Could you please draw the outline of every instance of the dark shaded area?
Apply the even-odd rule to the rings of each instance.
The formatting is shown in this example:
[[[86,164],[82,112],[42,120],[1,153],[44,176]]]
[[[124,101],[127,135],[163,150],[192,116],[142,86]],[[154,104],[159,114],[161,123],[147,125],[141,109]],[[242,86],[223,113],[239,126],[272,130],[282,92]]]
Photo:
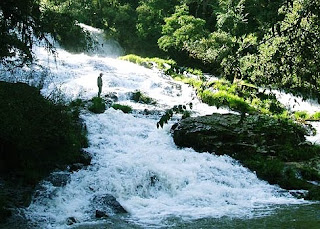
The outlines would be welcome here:
[[[88,155],[80,149],[87,146],[87,142],[86,133],[79,120],[78,112],[66,106],[54,103],[42,97],[38,89],[22,83],[13,83],[0,82],[0,183],[1,187],[0,192],[0,220],[9,215],[8,207],[28,206],[31,199],[31,194],[35,184],[55,169],[65,169],[67,165],[75,163],[89,164],[91,159],[87,160]]]

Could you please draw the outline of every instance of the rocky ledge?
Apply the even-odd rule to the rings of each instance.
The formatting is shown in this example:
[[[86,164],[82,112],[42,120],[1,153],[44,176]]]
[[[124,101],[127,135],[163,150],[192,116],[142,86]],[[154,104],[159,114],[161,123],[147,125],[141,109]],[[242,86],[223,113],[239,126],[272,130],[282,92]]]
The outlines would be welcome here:
[[[277,184],[284,189],[293,190],[309,190],[305,194],[301,194],[302,198],[320,200],[320,188],[319,184],[320,180],[320,146],[307,142],[305,137],[308,133],[308,128],[302,126],[287,120],[277,119],[263,115],[250,115],[240,122],[240,115],[232,114],[217,114],[215,113],[209,116],[193,117],[184,119],[172,127],[173,138],[176,144],[181,147],[191,147],[200,152],[208,152],[220,155],[228,155],[238,160],[245,166],[256,173],[259,178],[267,181],[271,184]]]

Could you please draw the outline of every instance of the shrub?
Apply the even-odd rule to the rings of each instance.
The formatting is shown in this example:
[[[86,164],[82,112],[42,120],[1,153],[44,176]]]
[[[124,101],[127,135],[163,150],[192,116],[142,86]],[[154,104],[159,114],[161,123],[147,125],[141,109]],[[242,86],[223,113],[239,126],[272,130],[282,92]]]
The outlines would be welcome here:
[[[195,89],[200,90],[202,85],[203,85],[203,82],[200,80],[194,78],[190,78],[184,77],[181,81],[190,85],[195,88]]]
[[[105,111],[106,107],[104,100],[100,97],[93,97],[93,99],[91,100],[92,104],[87,108],[92,112],[97,113],[103,113]]]
[[[120,110],[125,113],[130,113],[132,112],[132,108],[130,106],[118,104],[113,104],[112,107],[113,108],[117,110]]]
[[[162,115],[160,119],[157,123],[157,128],[161,127],[162,129],[164,125],[164,124],[168,123],[168,121],[172,118],[174,114],[182,114],[182,117],[180,118],[184,119],[187,118],[191,116],[191,113],[188,109],[187,111],[187,107],[188,105],[191,110],[193,106],[192,102],[187,105],[176,105],[174,106],[170,109],[166,110],[165,114]]]

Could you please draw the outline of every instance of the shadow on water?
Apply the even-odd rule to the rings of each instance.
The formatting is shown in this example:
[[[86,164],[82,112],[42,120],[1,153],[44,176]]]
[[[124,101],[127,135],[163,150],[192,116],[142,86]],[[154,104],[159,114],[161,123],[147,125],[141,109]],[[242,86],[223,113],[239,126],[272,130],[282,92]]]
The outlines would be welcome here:
[[[215,219],[211,218],[206,218],[194,220],[182,220],[179,218],[175,217],[167,219],[160,224],[162,225],[156,225],[140,224],[129,218],[118,217],[116,216],[93,222],[79,223],[69,226],[65,225],[60,228],[85,229],[136,229],[153,228],[162,229],[166,228],[179,229],[207,229],[211,228],[218,229],[235,229],[259,229],[263,228],[300,229],[316,229],[320,228],[320,203],[313,203],[315,204],[306,205],[282,206],[275,210],[270,214],[258,217],[246,218],[238,218],[224,217]],[[20,217],[13,217],[15,218],[10,220],[5,224],[0,225],[0,229],[36,229],[41,228],[34,225],[31,225],[26,222]]]
[[[147,225],[138,225],[133,223],[121,221],[117,222],[110,222],[112,221],[91,225],[84,225],[72,227],[79,229],[91,229],[114,228],[125,229],[158,228],[165,229],[163,228],[182,229],[207,229],[211,228],[218,229],[234,228],[239,229],[246,229],[277,228],[286,229],[284,228],[293,229],[316,229],[320,228],[320,204],[318,203],[308,205],[301,205],[284,207],[280,207],[271,214],[266,216],[242,219],[236,218],[225,217],[217,219],[207,218],[189,221],[183,221],[178,218],[169,219],[164,222],[165,226]]]
[[[184,221],[179,218],[175,217],[167,219],[161,223],[163,225],[157,225],[139,224],[128,218],[118,217],[113,217],[93,222],[81,223],[63,227],[61,228],[84,229],[136,229],[153,228],[162,229],[167,228],[178,229],[207,229],[211,228],[218,229],[234,228],[239,229],[259,229],[263,228],[300,229],[316,229],[320,228],[320,204],[318,203],[308,205],[282,206],[275,210],[270,214],[258,217],[246,218],[236,218],[224,217],[216,219],[210,218],[206,218],[194,220],[186,220]],[[10,222],[12,223],[0,226],[1,229],[8,228],[16,229],[29,228],[39,228],[26,225],[21,222]]]

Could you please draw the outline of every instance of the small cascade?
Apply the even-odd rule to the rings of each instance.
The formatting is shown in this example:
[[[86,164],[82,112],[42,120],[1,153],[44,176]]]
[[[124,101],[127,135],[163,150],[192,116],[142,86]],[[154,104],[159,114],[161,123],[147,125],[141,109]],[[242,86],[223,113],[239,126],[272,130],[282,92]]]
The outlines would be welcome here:
[[[124,54],[124,50],[122,48],[119,43],[114,40],[110,39],[106,40],[105,37],[103,30],[99,29],[86,25],[82,23],[79,23],[79,26],[86,32],[90,34],[91,41],[91,45],[92,47],[87,52],[88,55],[92,55],[96,56],[96,55],[100,56],[117,57]]]

